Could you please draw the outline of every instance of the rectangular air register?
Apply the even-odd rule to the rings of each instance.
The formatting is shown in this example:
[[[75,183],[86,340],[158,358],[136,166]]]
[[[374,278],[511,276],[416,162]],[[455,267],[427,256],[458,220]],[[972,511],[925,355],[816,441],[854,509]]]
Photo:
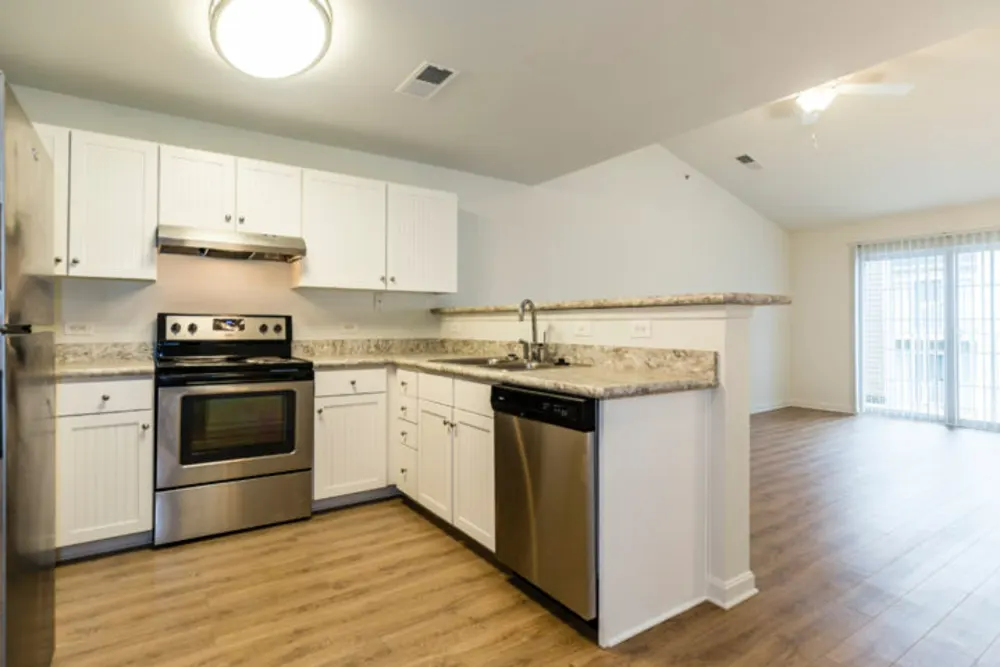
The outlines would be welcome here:
[[[455,78],[458,72],[429,62],[424,62],[410,74],[396,90],[396,92],[424,99],[428,99],[436,94],[451,81]]]

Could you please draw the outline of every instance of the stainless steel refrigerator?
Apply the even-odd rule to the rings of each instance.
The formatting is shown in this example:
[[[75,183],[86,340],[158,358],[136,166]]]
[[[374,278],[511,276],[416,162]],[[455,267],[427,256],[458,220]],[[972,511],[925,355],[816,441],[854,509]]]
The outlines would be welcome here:
[[[0,219],[4,225],[0,241],[0,288],[2,299],[0,367],[2,398],[0,402],[0,541],[0,666],[5,667],[38,667],[50,665],[54,649],[55,462],[54,407],[54,299],[52,274],[53,182],[51,161],[34,129],[12,93],[4,75],[0,71],[0,122]]]

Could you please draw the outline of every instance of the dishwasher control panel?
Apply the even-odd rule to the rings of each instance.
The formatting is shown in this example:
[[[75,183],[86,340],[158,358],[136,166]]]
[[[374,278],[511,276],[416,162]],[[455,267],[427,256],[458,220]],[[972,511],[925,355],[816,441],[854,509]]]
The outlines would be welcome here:
[[[552,424],[579,431],[590,432],[596,430],[596,400],[584,397],[572,396],[501,385],[493,387],[491,401],[493,409],[497,412],[514,415],[523,418]]]

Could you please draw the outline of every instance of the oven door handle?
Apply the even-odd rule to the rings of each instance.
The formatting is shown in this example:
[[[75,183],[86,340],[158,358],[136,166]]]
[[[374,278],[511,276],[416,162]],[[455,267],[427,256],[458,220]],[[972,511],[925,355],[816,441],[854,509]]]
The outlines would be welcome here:
[[[259,374],[251,374],[240,372],[223,372],[200,374],[168,375],[157,375],[157,385],[165,387],[188,386],[225,385],[306,381],[314,380],[314,371],[288,370],[290,371],[272,371]]]

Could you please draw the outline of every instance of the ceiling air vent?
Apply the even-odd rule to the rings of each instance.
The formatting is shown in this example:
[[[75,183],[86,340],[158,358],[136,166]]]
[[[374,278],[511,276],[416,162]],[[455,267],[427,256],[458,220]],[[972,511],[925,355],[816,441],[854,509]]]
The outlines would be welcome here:
[[[396,92],[425,99],[432,97],[457,75],[456,71],[430,63],[424,62],[397,87]]]
[[[753,157],[747,154],[737,156],[735,159],[740,163],[749,169],[756,170],[762,170],[763,168],[761,164],[756,161]]]

